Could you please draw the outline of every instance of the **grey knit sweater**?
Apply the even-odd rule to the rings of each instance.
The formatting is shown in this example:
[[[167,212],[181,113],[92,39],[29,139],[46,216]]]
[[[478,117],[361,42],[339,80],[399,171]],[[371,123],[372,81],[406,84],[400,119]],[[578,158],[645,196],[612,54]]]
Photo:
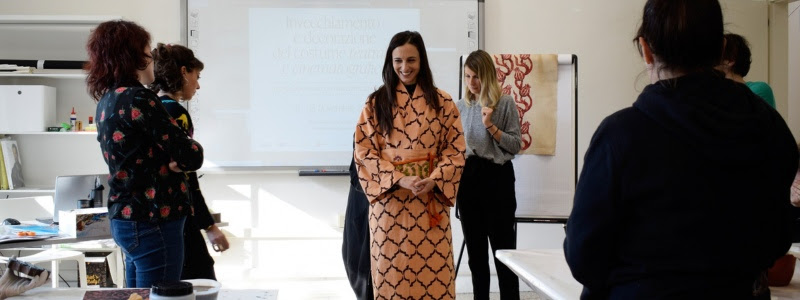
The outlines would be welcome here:
[[[519,152],[521,145],[521,140],[519,116],[515,103],[512,97],[508,95],[503,95],[495,108],[491,119],[493,124],[502,131],[501,141],[497,142],[491,135],[482,122],[481,105],[476,102],[468,106],[464,99],[457,101],[457,107],[460,112],[467,146],[466,151],[466,157],[474,155],[490,160],[498,164],[502,164],[514,158],[514,155]]]

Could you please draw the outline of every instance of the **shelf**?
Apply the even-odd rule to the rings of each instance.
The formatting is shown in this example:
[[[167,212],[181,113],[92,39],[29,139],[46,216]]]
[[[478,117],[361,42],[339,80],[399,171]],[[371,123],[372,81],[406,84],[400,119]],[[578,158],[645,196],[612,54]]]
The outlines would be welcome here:
[[[90,131],[82,131],[78,132],[0,132],[0,135],[65,135],[69,136],[70,135],[92,135],[96,136],[98,132]]]
[[[122,16],[109,16],[87,15],[0,15],[0,24],[48,24],[71,25],[97,25],[105,21],[118,19]]]
[[[22,188],[10,190],[0,190],[1,195],[2,194],[20,194],[41,193],[55,193],[55,192],[54,188],[50,187],[24,187]]]
[[[85,79],[87,75],[81,72],[71,73],[16,73],[0,72],[0,78],[4,77],[21,78],[45,78],[68,79]]]

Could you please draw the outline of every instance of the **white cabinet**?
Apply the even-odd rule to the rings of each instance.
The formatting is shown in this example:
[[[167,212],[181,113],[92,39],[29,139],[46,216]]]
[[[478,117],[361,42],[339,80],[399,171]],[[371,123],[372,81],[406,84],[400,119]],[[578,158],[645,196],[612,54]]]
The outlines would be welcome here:
[[[43,85],[0,85],[0,132],[37,132],[45,130],[49,126],[55,123],[55,88]]]

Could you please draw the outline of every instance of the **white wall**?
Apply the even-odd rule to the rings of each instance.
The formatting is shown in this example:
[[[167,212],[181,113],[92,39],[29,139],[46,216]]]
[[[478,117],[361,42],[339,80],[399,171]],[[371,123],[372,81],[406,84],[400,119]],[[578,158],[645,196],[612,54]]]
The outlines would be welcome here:
[[[789,87],[788,76],[788,18],[787,3],[783,2],[770,5],[769,10],[769,20],[770,24],[769,29],[769,78],[768,82],[772,88],[775,97],[776,109],[788,121],[788,104],[787,100]]]
[[[639,92],[647,83],[647,78],[640,76],[644,70],[644,64],[632,42],[640,22],[644,0],[628,1],[601,1],[583,0],[549,1],[506,0],[504,1],[486,1],[485,43],[488,52],[576,53],[579,58],[579,138],[578,147],[581,158],[596,127],[604,117],[633,103]],[[765,2],[737,0],[722,1],[727,30],[745,36],[753,46],[753,63],[748,80],[768,81],[768,33],[767,26],[768,6]]]
[[[84,0],[68,1],[36,0],[32,1],[0,1],[0,15],[63,15],[96,16],[106,18],[122,18],[137,22],[149,31],[153,41],[179,41],[180,26],[179,1],[119,1]],[[55,176],[59,175],[104,173],[108,170],[99,154],[95,137],[88,135],[65,135],[61,136],[45,135],[15,135],[14,139],[18,140],[22,150],[23,172],[27,187],[52,188]],[[79,119],[86,124],[89,116],[93,116],[95,112],[95,104],[88,95],[82,79],[23,78],[2,77],[0,84],[19,84],[23,85],[42,84],[57,87],[57,102],[56,106],[57,124],[67,122],[70,110],[74,107]],[[63,47],[76,47],[75,51],[59,51],[47,48],[30,51],[25,54],[58,52],[52,56],[20,57],[2,57],[5,58],[50,59],[85,59],[83,42],[77,44],[57,45]],[[15,47],[9,40],[2,48]],[[70,36],[80,34],[73,31],[69,31]],[[0,191],[0,195],[7,194]]]
[[[201,185],[211,207],[222,214],[223,220],[231,224],[224,229],[230,233],[232,250],[216,256],[218,276],[227,287],[267,287],[301,285],[297,279],[311,279],[334,283],[329,290],[349,293],[349,287],[344,279],[340,253],[341,235],[337,227],[339,217],[344,214],[348,188],[348,177],[299,177],[293,172],[261,172],[209,173],[201,178]],[[504,0],[485,2],[485,45],[488,52],[572,53],[579,55],[579,128],[578,147],[580,162],[596,127],[605,116],[630,105],[647,82],[643,75],[644,66],[632,42],[639,21],[644,0],[597,1],[593,0]],[[26,1],[0,1],[1,14],[117,15],[141,24],[151,32],[154,41],[172,42],[179,41],[179,1],[147,0],[138,1],[106,0],[30,0]],[[748,79],[768,81],[769,77],[767,19],[769,12],[766,2],[743,0],[723,0],[728,30],[742,34],[751,41],[754,54],[753,68]],[[519,233],[519,248],[559,248],[565,236],[560,225],[522,224]],[[464,260],[457,285],[459,292],[469,291],[468,269]],[[455,252],[462,241],[460,225],[453,222]],[[299,291],[295,298],[282,293],[284,299],[299,299],[308,297]]]
[[[796,139],[800,138],[800,85],[797,84],[800,83],[800,1],[796,1],[788,5],[788,12],[789,12],[787,24],[788,30],[788,82],[793,84],[788,84],[788,115],[789,125]]]
[[[578,139],[579,167],[583,165],[583,154],[597,125],[608,115],[632,104],[643,87],[649,83],[644,75],[644,64],[632,42],[641,19],[644,0],[621,1],[568,0],[562,1],[505,0],[501,1],[486,1],[485,36],[486,51],[495,53],[575,53],[579,59]],[[768,5],[764,2],[729,0],[722,2],[727,30],[745,36],[751,43],[753,50],[753,64],[748,80],[768,81],[768,32],[767,27]],[[520,240],[526,242],[535,247],[559,247],[565,233],[559,228],[531,225],[520,231]]]
[[[0,14],[7,15],[85,15],[116,16],[139,23],[151,33],[153,41],[180,42],[180,20],[179,7],[180,1],[146,0],[131,1],[117,0],[73,0],[69,1],[47,0],[29,0],[25,1],[0,1]]]

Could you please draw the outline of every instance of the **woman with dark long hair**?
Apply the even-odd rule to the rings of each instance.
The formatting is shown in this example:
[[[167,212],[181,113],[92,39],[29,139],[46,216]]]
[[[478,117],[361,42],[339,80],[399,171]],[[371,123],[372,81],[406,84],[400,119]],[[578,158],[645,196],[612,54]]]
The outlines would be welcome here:
[[[583,168],[576,190],[573,209],[566,226],[565,255],[573,276],[585,286],[581,299],[751,299],[761,295],[754,288],[762,272],[787,252],[791,243],[793,214],[788,199],[798,160],[798,150],[793,137],[782,117],[764,101],[748,90],[746,86],[727,79],[715,68],[720,64],[723,46],[723,16],[718,0],[648,0],[644,7],[642,21],[634,42],[639,48],[652,82],[641,93],[633,105],[606,117],[596,130],[585,155]]]
[[[203,164],[203,149],[182,130],[167,112],[156,94],[143,86],[154,81],[154,77],[149,34],[144,28],[130,21],[117,20],[101,23],[90,35],[87,47],[89,58],[86,68],[88,73],[87,82],[89,94],[97,101],[97,138],[110,175],[108,181],[110,187],[108,205],[112,236],[126,256],[126,287],[150,288],[154,282],[180,280],[183,261],[183,228],[186,217],[192,210],[188,185],[183,171],[197,170]]]
[[[454,204],[464,163],[464,138],[458,110],[448,93],[435,88],[422,36],[417,32],[405,31],[394,35],[387,49],[383,70],[383,85],[370,95],[358,121],[355,136],[355,161],[360,182],[371,205],[369,212],[369,228],[371,236],[371,246],[373,289],[376,299],[455,299],[455,293],[450,209]]]

